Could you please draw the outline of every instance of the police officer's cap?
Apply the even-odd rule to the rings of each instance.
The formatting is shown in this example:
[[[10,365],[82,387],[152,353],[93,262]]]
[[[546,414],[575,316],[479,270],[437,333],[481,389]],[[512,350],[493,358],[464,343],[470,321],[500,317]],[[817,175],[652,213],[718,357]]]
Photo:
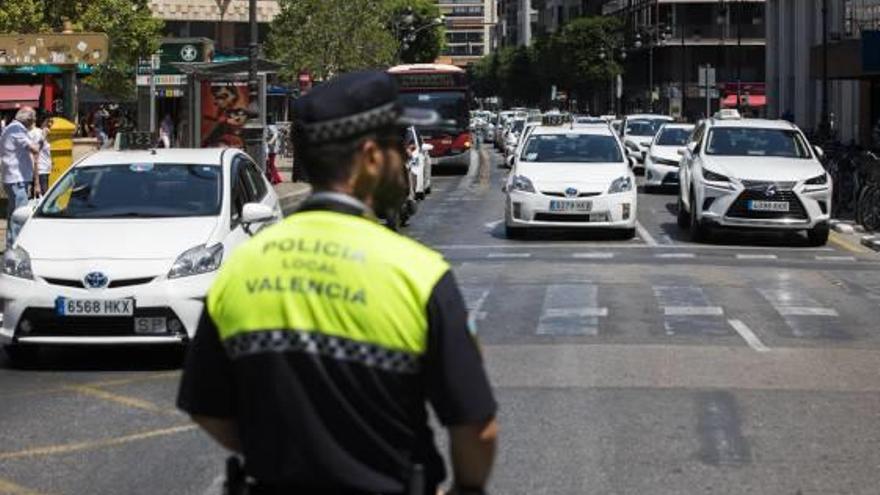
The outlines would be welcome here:
[[[404,108],[398,102],[398,87],[392,76],[380,71],[363,71],[344,74],[314,88],[311,92],[297,100],[294,107],[294,122],[296,130],[307,143],[317,144],[354,138],[386,127],[429,126],[439,122],[439,116],[435,111],[413,108]]]

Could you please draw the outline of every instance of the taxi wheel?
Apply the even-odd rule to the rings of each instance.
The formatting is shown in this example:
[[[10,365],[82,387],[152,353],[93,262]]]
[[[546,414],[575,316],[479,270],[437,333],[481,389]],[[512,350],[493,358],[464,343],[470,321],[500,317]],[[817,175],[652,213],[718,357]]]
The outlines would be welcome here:
[[[695,207],[695,198],[692,194],[690,203],[692,207],[689,217],[690,223],[689,229],[692,242],[701,242],[707,239],[709,233],[708,228],[699,220]]]
[[[807,231],[808,240],[810,245],[816,247],[820,247],[826,245],[828,241],[830,234],[830,230],[828,225],[821,225]]]
[[[13,368],[25,368],[37,361],[39,357],[39,347],[31,345],[8,345],[3,348],[8,360]]]
[[[680,229],[685,230],[689,229],[690,225],[690,219],[688,214],[684,206],[683,202],[680,197],[678,200],[677,213],[677,224]]]

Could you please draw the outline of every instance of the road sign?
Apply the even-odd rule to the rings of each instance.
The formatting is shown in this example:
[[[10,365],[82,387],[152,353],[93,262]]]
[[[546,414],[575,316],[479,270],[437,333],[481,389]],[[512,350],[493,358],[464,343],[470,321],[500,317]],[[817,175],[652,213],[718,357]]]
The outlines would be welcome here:
[[[711,66],[700,66],[699,75],[699,87],[712,87],[716,86],[716,69]]]
[[[15,66],[39,64],[66,65],[76,65],[82,63],[93,65],[105,63],[109,53],[109,43],[107,35],[103,33],[72,33],[65,34],[0,35],[0,66]]]

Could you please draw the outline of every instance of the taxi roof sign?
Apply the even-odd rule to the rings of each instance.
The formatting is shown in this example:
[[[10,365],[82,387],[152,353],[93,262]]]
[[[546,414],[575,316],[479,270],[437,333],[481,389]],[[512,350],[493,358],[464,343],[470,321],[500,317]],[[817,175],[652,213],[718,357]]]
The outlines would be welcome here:
[[[571,116],[568,114],[554,113],[552,114],[545,114],[542,118],[541,122],[543,126],[563,126],[571,122]]]

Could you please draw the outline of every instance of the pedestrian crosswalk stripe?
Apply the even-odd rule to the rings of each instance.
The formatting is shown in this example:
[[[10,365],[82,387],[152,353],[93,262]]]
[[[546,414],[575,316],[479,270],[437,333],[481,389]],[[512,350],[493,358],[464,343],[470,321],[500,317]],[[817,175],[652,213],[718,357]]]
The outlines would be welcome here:
[[[720,316],[724,314],[723,308],[716,306],[666,306],[663,313],[667,316]]]
[[[529,258],[533,255],[530,253],[490,253],[486,256],[490,259],[508,259]]]
[[[615,253],[589,252],[584,253],[573,253],[572,257],[576,259],[612,259],[615,257]]]
[[[545,296],[537,330],[537,335],[562,336],[597,335],[599,330],[599,318],[607,316],[609,310],[598,305],[598,286],[591,284],[550,285],[546,289]]]
[[[774,260],[778,259],[778,256],[774,254],[737,254],[735,258],[742,260]]]
[[[656,258],[667,259],[691,259],[696,257],[695,253],[659,253],[655,255]]]
[[[784,316],[826,316],[835,317],[839,316],[837,311],[831,308],[815,307],[776,307],[777,311]]]

